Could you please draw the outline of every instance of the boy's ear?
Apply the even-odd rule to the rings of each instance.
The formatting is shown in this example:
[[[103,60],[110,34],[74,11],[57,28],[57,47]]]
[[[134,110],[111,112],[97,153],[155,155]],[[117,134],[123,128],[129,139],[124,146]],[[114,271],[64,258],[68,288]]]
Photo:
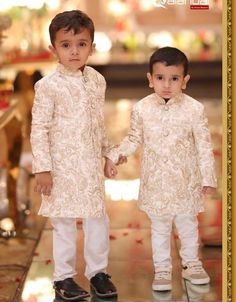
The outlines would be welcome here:
[[[95,52],[96,44],[94,43],[93,42],[90,54],[90,56]]]
[[[183,82],[181,89],[182,87],[182,89],[186,89],[187,84],[190,79],[190,75],[188,74],[184,77]]]
[[[51,45],[48,46],[48,47],[51,52],[55,55],[57,55],[56,52],[55,48]]]
[[[149,82],[149,87],[151,88],[155,87],[153,86],[152,77],[150,73],[147,73],[147,77]]]

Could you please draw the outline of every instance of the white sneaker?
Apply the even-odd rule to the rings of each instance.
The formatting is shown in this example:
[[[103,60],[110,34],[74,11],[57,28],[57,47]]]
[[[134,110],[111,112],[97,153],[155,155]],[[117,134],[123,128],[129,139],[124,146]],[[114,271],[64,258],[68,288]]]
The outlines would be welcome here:
[[[154,302],[170,302],[172,301],[171,297],[172,299],[172,292],[170,291],[153,291],[153,294]]]
[[[187,280],[188,280],[193,284],[199,285],[202,284],[206,284],[210,282],[210,279],[208,275],[204,269],[203,269],[201,261],[192,261],[194,262],[189,262],[182,266],[182,277]]]
[[[183,282],[183,288],[186,287],[187,294],[189,298],[191,301],[192,302],[197,301],[195,302],[205,301],[204,296],[208,293],[210,292],[210,284],[202,284],[196,285],[198,284],[192,284],[190,281],[186,280],[184,281]]]
[[[155,271],[155,277],[152,284],[152,289],[155,291],[164,291],[171,290],[172,288],[171,280],[172,281],[171,275],[172,273],[170,268],[165,268],[161,267],[163,268],[156,268]]]

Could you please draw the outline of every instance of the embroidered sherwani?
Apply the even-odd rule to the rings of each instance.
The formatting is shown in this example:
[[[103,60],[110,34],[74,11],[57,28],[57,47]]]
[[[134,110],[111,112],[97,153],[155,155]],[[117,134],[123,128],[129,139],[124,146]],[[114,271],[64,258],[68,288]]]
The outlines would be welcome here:
[[[102,75],[90,67],[86,66],[83,73],[80,71],[72,72],[66,69],[63,65],[59,64],[56,70],[36,83],[35,88],[35,98],[32,111],[32,125],[31,140],[33,156],[33,173],[47,171],[51,171],[53,179],[53,186],[51,196],[46,196],[42,195],[42,202],[39,214],[51,217],[98,217],[104,215],[105,211],[104,200],[104,178],[103,173],[102,158],[109,146],[104,127],[104,117],[103,112],[106,83]]]
[[[214,159],[207,119],[204,113],[204,108],[202,104],[189,96],[182,93],[166,102],[154,93],[142,99],[134,105],[131,115],[131,123],[130,130],[128,134],[121,143],[119,147],[112,149],[107,156],[116,163],[120,154],[127,156],[131,155],[139,145],[143,145],[143,152],[141,162],[141,170],[139,200],[139,205],[141,209],[150,214],[162,215],[169,214],[196,214],[204,210],[201,190],[203,186],[207,186],[216,187],[216,180],[214,164]]]

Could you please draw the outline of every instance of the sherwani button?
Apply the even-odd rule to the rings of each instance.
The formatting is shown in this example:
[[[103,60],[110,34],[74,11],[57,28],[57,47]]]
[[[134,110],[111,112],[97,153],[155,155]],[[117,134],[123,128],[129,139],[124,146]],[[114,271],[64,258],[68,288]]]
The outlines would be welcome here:
[[[169,131],[167,130],[165,130],[163,134],[166,138],[169,134]]]
[[[169,106],[165,105],[164,108],[165,111],[168,111],[169,110]]]

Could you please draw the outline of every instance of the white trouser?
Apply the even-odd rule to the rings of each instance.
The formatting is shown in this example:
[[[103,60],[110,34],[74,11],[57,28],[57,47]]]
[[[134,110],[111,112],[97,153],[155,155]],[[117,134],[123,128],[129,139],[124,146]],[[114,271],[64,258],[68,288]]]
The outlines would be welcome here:
[[[179,237],[181,242],[180,255],[182,259],[182,264],[191,261],[198,261],[198,250],[199,246],[198,239],[198,221],[196,216],[187,214],[175,215],[156,216],[149,214],[151,221],[151,231],[152,253],[153,257],[154,267],[167,266],[172,267],[171,262],[171,241],[172,223],[174,223],[178,232]]]
[[[77,274],[76,269],[77,236],[76,218],[51,218],[51,223],[53,227],[53,255],[55,268],[54,269],[54,282],[75,276]],[[97,273],[101,271],[105,272],[108,264],[109,242],[109,219],[107,215],[99,218],[89,218],[83,219],[84,243],[84,256],[86,264],[85,276],[89,279],[93,277]]]

